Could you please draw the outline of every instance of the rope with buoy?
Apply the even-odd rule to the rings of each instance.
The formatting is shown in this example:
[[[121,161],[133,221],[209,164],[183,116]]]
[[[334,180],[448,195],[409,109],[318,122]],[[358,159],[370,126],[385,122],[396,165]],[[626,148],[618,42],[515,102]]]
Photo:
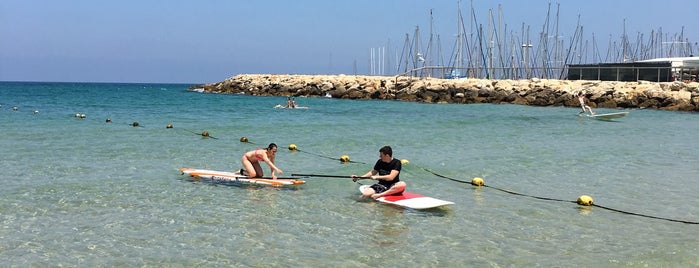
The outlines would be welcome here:
[[[200,133],[196,133],[196,132],[190,130],[184,129],[184,130],[193,134],[202,136],[204,138],[209,138],[218,139],[218,138],[211,136],[209,132],[208,131],[204,131]]]
[[[418,168],[422,169],[438,177],[444,178],[453,181],[461,183],[470,184],[476,186],[480,186],[487,187],[504,192],[515,195],[524,196],[544,200],[559,201],[566,202],[570,202],[572,201],[543,197],[535,196],[519,193],[512,191],[504,189],[491,186],[485,185],[483,178],[477,177],[473,178],[470,182],[462,180],[452,178],[439,174],[433,171],[426,168],[420,167],[418,165]]]
[[[336,158],[330,157],[310,152],[304,151],[300,149],[294,144],[290,144],[287,148],[291,151],[298,151],[304,153],[310,154],[316,156],[333,160],[339,160]],[[339,159],[342,163],[355,163],[366,164],[364,163],[350,160],[349,156],[347,155],[342,155]]]
[[[680,220],[668,218],[654,216],[631,212],[616,209],[594,204],[592,197],[585,195],[580,195],[576,201],[565,200],[531,195],[516,192],[496,187],[486,185],[482,178],[474,177],[470,182],[452,178],[437,173],[429,169],[417,166],[419,168],[428,172],[438,177],[461,183],[470,184],[479,187],[481,186],[490,188],[510,194],[533,198],[541,200],[552,201],[576,203],[577,205],[598,207],[607,210],[625,214],[649,218],[689,224],[699,224],[699,222]]]

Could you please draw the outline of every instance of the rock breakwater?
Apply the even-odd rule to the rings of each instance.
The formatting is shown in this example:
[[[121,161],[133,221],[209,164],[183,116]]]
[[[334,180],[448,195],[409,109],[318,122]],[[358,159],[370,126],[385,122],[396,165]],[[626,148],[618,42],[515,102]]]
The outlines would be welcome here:
[[[480,103],[513,104],[543,106],[564,106],[575,107],[579,105],[575,94],[583,89],[590,107],[619,108],[629,109],[644,108],[679,111],[690,111],[699,112],[699,83],[695,82],[687,83],[678,81],[672,82],[650,82],[644,81],[630,82],[576,80],[551,80],[535,78],[524,80],[449,79],[376,76],[328,75],[283,75],[261,74],[241,74],[229,78],[221,82],[194,86],[189,90],[225,94],[241,94],[267,96],[328,96],[345,99],[371,99],[394,100],[435,103]]]

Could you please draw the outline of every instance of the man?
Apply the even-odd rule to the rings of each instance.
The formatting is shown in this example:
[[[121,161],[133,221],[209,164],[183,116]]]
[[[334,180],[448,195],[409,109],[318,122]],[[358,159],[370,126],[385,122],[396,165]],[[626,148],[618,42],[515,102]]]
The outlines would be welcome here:
[[[585,104],[583,91],[581,89],[581,91],[577,93],[579,94],[577,95],[582,111],[578,113],[580,114],[585,113],[586,109],[589,110],[590,114],[593,115],[595,114],[589,106]]]
[[[400,160],[392,158],[392,148],[389,146],[384,146],[379,150],[380,154],[380,159],[377,161],[372,170],[360,177],[352,175],[353,182],[362,179],[366,179],[377,180],[377,183],[366,188],[362,193],[362,198],[366,198],[370,197],[376,199],[385,196],[399,194],[403,192],[406,187],[406,183],[400,180],[399,175],[402,165]]]

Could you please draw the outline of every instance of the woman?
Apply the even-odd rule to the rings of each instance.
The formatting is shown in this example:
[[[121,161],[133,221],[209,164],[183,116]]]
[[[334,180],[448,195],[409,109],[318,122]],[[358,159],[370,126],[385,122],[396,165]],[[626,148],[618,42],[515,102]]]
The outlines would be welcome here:
[[[241,170],[241,174],[246,173],[247,176],[252,177],[263,177],[263,172],[259,162],[264,162],[270,166],[271,174],[272,179],[277,179],[275,172],[282,174],[282,170],[276,167],[274,164],[275,155],[277,151],[277,145],[274,143],[270,143],[268,147],[264,149],[257,149],[247,152],[243,155],[241,160],[244,170]]]

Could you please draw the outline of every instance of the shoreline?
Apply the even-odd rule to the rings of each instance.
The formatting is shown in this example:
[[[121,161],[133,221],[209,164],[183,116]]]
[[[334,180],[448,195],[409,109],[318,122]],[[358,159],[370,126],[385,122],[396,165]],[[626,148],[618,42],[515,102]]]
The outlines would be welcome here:
[[[590,80],[552,80],[535,78],[519,80],[497,80],[464,78],[456,79],[420,78],[396,76],[313,75],[262,74],[240,74],[219,82],[192,86],[188,90],[206,93],[229,94],[240,94],[266,96],[289,96],[322,97],[329,95],[333,98],[392,100],[433,103],[455,103],[468,104],[475,103],[518,104],[523,105],[580,107],[575,93],[584,89],[587,104],[593,108],[640,109],[651,109],[699,112],[699,82],[650,82],[646,81],[628,82]]]

